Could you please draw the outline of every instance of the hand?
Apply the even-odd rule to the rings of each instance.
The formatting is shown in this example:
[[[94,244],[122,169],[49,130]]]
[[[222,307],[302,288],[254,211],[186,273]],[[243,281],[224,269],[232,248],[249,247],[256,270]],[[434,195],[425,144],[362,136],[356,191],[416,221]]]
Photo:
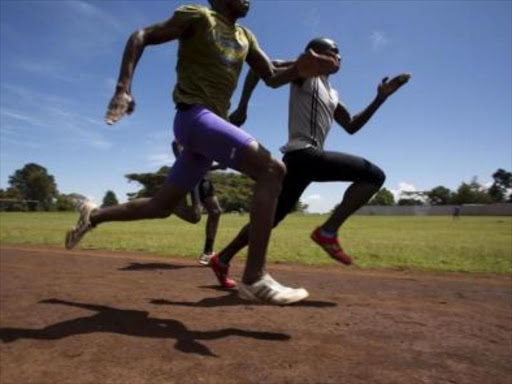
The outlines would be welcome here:
[[[135,103],[132,96],[128,92],[124,91],[116,91],[110,102],[106,113],[105,120],[108,125],[112,125],[119,120],[126,114],[130,114],[134,111]]]
[[[301,78],[307,78],[334,73],[339,69],[340,64],[338,60],[333,56],[327,55],[320,55],[316,53],[311,49],[299,57],[296,63],[298,72]]]
[[[382,98],[386,98],[391,95],[395,92],[411,78],[411,75],[407,73],[396,76],[388,82],[388,77],[385,77],[379,85],[378,88],[378,96]]]
[[[229,115],[229,122],[234,125],[238,127],[241,127],[245,122],[247,118],[247,110],[239,107],[233,112]]]

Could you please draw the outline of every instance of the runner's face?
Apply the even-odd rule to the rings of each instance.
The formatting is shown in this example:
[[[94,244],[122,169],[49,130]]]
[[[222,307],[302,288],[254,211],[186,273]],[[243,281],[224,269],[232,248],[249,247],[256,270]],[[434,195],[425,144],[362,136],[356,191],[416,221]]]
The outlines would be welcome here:
[[[223,10],[228,12],[232,16],[237,19],[242,18],[246,16],[250,8],[250,0],[213,0],[209,2],[215,10],[219,11]]]
[[[228,0],[228,6],[229,8],[237,18],[242,18],[246,16],[250,8],[250,0]]]
[[[321,54],[333,57],[336,61],[337,67],[330,73],[333,74],[337,72],[338,72],[341,66],[341,57],[338,46],[337,45],[334,41],[330,40],[325,41],[329,43],[320,49],[316,49],[315,51],[319,54]]]

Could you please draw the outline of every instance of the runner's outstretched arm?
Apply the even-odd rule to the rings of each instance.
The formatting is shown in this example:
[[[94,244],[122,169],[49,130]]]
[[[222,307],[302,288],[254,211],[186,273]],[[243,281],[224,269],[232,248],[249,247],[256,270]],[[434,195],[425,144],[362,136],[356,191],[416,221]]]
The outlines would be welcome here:
[[[119,120],[126,114],[130,114],[134,111],[135,103],[131,93],[131,88],[134,72],[138,62],[146,46],[166,43],[184,36],[188,33],[193,25],[191,19],[186,20],[178,19],[173,16],[166,21],[152,25],[134,32],[127,41],[123,55],[121,66],[115,93],[110,102],[106,113],[105,120],[108,125],[112,125]]]
[[[397,76],[388,82],[388,77],[384,78],[378,87],[377,95],[373,101],[361,112],[353,116],[351,116],[348,110],[343,104],[339,103],[334,114],[334,118],[349,134],[354,134],[364,126],[377,110],[387,99],[390,96],[395,92],[410,79],[410,74],[402,74]]]

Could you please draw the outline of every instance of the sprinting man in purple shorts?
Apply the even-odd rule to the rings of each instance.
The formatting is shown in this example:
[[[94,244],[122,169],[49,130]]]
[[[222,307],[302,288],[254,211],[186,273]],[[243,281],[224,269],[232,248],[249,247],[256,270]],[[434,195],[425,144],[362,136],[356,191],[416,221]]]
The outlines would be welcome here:
[[[248,257],[242,280],[239,286],[239,296],[244,299],[282,305],[300,301],[309,295],[304,288],[295,289],[281,285],[265,272],[266,255],[277,199],[285,172],[285,165],[274,157],[252,137],[227,121],[231,98],[237,83],[244,60],[270,87],[277,87],[295,80],[328,73],[337,65],[332,57],[317,55],[312,50],[300,56],[294,65],[284,68],[276,67],[260,48],[254,35],[246,28],[236,23],[239,18],[243,18],[249,10],[250,0],[209,0],[212,9],[201,6],[184,6],[177,8],[172,17],[166,21],[136,31],[129,38],[123,56],[117,87],[106,114],[106,124],[113,124],[125,115],[133,112],[135,105],[131,92],[131,85],[136,65],[146,46],[165,43],[175,40],[179,41],[176,85],[173,96],[177,111],[174,123],[175,139],[185,148],[168,174],[166,182],[153,197],[133,200],[121,205],[98,209],[86,201],[79,207],[80,216],[76,226],[66,234],[66,248],[73,248],[89,230],[104,222],[162,218],[168,217],[187,193],[200,181],[214,161],[247,175],[255,180],[254,194],[252,202]]]
[[[173,213],[187,222],[195,224],[201,220],[201,215],[202,207],[206,209],[207,219],[205,229],[205,241],[203,251],[198,260],[199,264],[206,266],[210,265],[210,259],[214,254],[213,248],[217,232],[220,217],[222,210],[216,195],[215,187],[208,177],[203,177],[198,184],[190,193],[191,199],[191,205],[188,205],[186,199],[183,199]],[[172,144],[173,153],[177,159],[179,155],[183,150],[183,148],[175,139]],[[209,171],[213,171],[224,168],[219,164],[215,164],[210,167]]]
[[[363,111],[353,116],[340,101],[337,91],[329,84],[328,75],[305,77],[293,81],[290,86],[289,117],[289,142],[281,149],[284,153],[283,161],[287,168],[279,198],[274,220],[274,226],[278,225],[291,211],[306,188],[313,182],[329,182],[336,181],[351,182],[340,203],[333,211],[329,218],[311,234],[312,240],[322,247],[335,261],[348,265],[352,263],[351,257],[343,250],[338,241],[338,231],[347,218],[368,201],[383,185],[386,176],[380,168],[364,158],[344,153],[324,150],[323,145],[334,120],[349,133],[353,134],[360,130],[386,100],[410,79],[410,74],[403,74],[389,80],[385,77],[378,86],[376,97]],[[230,288],[226,283],[230,281],[227,273],[221,274],[220,271],[227,271],[232,258],[247,245],[252,222],[242,229],[234,240],[220,252],[211,258],[211,266],[222,286]],[[249,100],[259,80],[258,74],[250,71],[245,82],[241,99],[238,108],[231,114],[230,121],[239,126],[245,122]],[[331,39],[317,38],[308,43],[306,51],[311,49],[322,55],[330,55],[336,59],[338,65],[331,74],[337,73],[342,59],[337,44]]]

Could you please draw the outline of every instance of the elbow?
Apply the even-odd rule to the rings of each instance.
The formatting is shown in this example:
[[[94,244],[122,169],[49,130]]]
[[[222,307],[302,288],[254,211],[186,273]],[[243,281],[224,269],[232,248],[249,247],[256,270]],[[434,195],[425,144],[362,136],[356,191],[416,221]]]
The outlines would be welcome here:
[[[282,85],[274,80],[270,79],[271,80],[265,81],[265,84],[271,88],[275,89],[280,87]]]
[[[135,31],[130,35],[129,41],[131,45],[140,46],[145,46],[146,42],[145,36],[146,36],[144,29],[140,29]]]
[[[357,133],[358,128],[353,124],[338,118],[335,118],[336,121],[343,130],[347,133],[351,135],[355,134],[356,131]]]
[[[267,87],[274,88],[274,89],[279,87],[281,85],[277,83],[274,76],[267,76],[269,77],[264,77],[263,80]]]
[[[263,77],[262,75],[262,79],[267,86],[275,89],[276,88],[280,87],[282,84],[279,83],[277,78],[276,76],[276,72],[275,67],[273,67],[269,69],[269,71]]]
[[[362,127],[359,126],[354,124],[350,124],[346,126],[345,129],[348,134],[353,135]]]

